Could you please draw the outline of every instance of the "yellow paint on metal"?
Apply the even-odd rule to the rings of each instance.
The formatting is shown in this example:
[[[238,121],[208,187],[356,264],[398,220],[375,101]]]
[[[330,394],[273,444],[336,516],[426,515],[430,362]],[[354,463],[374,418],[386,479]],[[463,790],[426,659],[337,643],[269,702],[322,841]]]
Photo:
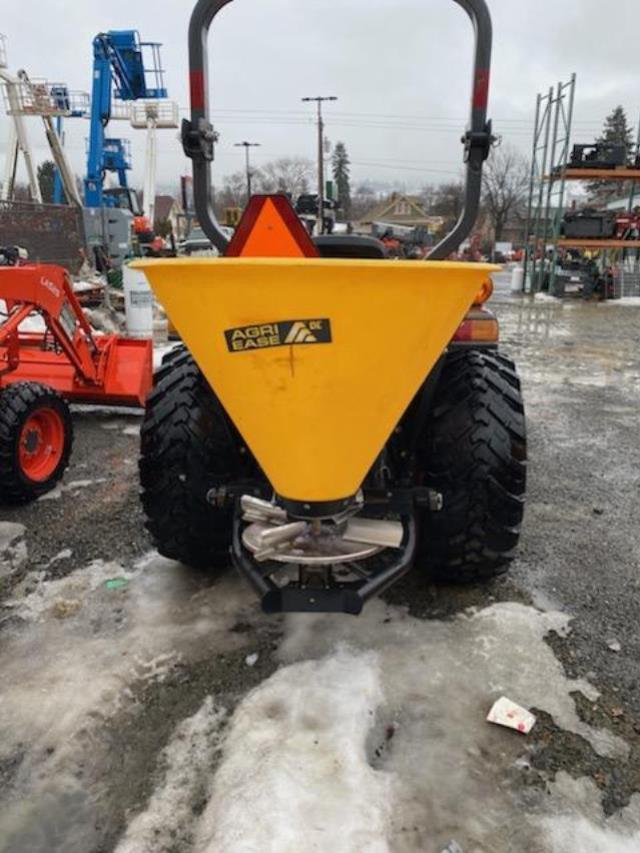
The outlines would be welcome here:
[[[135,265],[144,270],[155,293],[278,494],[292,500],[311,502],[340,500],[356,493],[400,418],[450,340],[488,274],[498,268],[479,264],[303,259],[255,259],[194,258],[138,261]],[[292,333],[298,344],[230,352],[225,333],[232,329],[307,320],[313,318],[330,320],[332,343],[313,344],[305,330]],[[260,343],[275,343],[278,338],[267,329]]]

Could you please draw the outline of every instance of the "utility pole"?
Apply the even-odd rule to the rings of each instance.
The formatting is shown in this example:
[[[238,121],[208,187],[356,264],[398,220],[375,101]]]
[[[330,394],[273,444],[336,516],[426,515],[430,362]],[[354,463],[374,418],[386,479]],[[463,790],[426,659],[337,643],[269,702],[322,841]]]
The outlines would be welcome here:
[[[234,147],[244,147],[245,151],[246,165],[247,189],[247,199],[250,200],[252,195],[252,178],[250,164],[250,148],[257,147],[261,147],[259,143],[255,143],[247,141],[244,141],[240,143],[236,143]]]
[[[306,97],[302,98],[302,102],[315,102],[317,106],[318,153],[318,232],[321,236],[324,232],[324,198],[325,194],[324,183],[324,123],[322,113],[322,104],[326,101],[336,101],[339,99],[335,96],[319,96],[315,97]]]

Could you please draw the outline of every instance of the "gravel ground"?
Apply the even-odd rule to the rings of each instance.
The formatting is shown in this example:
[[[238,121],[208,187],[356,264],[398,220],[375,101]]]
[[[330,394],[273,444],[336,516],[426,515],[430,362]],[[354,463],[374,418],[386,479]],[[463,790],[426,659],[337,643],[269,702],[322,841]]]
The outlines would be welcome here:
[[[640,579],[640,357],[636,341],[640,307],[528,299],[509,294],[507,276],[499,276],[494,305],[502,324],[503,348],[517,360],[523,380],[530,441],[529,493],[522,546],[509,577],[478,589],[430,587],[416,570],[359,618],[265,617],[251,594],[233,574],[218,580],[157,558],[146,537],[137,495],[138,415],[84,410],[75,414],[76,446],[63,486],[53,497],[19,509],[0,508],[0,660],[0,850],[15,853],[118,853],[266,850],[440,851],[454,837],[465,851],[640,851],[640,776],[640,636],[636,627]],[[296,728],[298,717],[277,731],[279,688],[295,707],[304,678],[329,685],[327,694],[307,696],[308,709],[325,709],[300,726],[336,743],[353,721],[338,714],[341,676],[344,647],[356,656],[348,664],[369,703],[361,734],[355,728],[332,765],[361,775],[331,777],[351,810],[338,814],[321,771],[301,781],[323,805],[317,822],[345,824],[343,842],[311,834],[309,842],[277,834],[293,817],[300,789],[273,784],[261,825],[261,797],[251,786],[268,761],[264,745],[270,739],[281,745]],[[526,739],[482,722],[497,690],[536,710],[539,722]],[[226,834],[224,815],[236,814],[219,790],[223,778],[266,833],[257,847]],[[251,772],[239,766],[233,743],[247,743],[248,732],[261,732]],[[347,828],[364,806],[352,796],[357,787],[381,805],[366,826]],[[305,752],[282,767],[277,780],[295,779]],[[381,820],[377,841],[364,836]],[[419,743],[427,750],[418,768],[415,763]],[[393,816],[381,817],[388,801],[394,801]],[[315,667],[305,678],[296,667]],[[260,728],[268,717],[274,731]],[[437,775],[438,788],[425,787]]]

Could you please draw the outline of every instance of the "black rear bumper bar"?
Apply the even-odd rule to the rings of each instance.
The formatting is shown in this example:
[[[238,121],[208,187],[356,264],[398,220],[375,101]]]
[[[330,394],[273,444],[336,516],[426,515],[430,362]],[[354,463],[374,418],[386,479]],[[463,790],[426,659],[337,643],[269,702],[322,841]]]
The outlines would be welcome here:
[[[232,557],[234,565],[260,596],[263,610],[267,613],[293,612],[340,613],[359,615],[366,601],[382,593],[411,569],[415,558],[417,543],[417,527],[414,514],[403,518],[404,538],[398,558],[391,564],[372,571],[366,579],[350,582],[334,581],[321,587],[303,586],[298,582],[291,582],[281,587],[269,576],[274,572],[283,568],[283,564],[258,564],[245,549],[241,540],[242,519],[237,511],[234,521],[232,545]]]

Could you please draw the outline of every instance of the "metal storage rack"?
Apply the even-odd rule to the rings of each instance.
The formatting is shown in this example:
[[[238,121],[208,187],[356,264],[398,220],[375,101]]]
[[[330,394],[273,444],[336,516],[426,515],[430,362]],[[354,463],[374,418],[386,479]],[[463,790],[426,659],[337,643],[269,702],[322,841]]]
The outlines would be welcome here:
[[[526,235],[525,239],[524,288],[532,293],[539,292],[542,288],[545,272],[546,246],[552,245],[550,276],[554,277],[564,204],[567,167],[569,161],[576,83],[576,74],[566,83],[559,82],[556,88],[551,87],[546,95],[540,93],[537,97]]]
[[[624,182],[631,182],[629,208],[633,208],[637,184],[640,180],[640,169],[623,167],[611,169],[570,168],[571,139],[577,75],[573,74],[569,81],[550,88],[547,94],[539,94],[537,98],[535,120],[524,261],[524,291],[534,294],[541,291],[547,274],[549,278],[548,287],[550,293],[554,293],[557,270],[558,250],[569,248],[599,250],[603,252],[602,261],[603,267],[607,266],[613,252],[623,252],[614,289],[616,296],[635,295],[640,279],[640,251],[635,259],[627,259],[625,250],[640,250],[640,240],[609,240],[566,238],[561,237],[567,182],[600,180]],[[640,152],[640,130],[639,126],[636,151]]]

